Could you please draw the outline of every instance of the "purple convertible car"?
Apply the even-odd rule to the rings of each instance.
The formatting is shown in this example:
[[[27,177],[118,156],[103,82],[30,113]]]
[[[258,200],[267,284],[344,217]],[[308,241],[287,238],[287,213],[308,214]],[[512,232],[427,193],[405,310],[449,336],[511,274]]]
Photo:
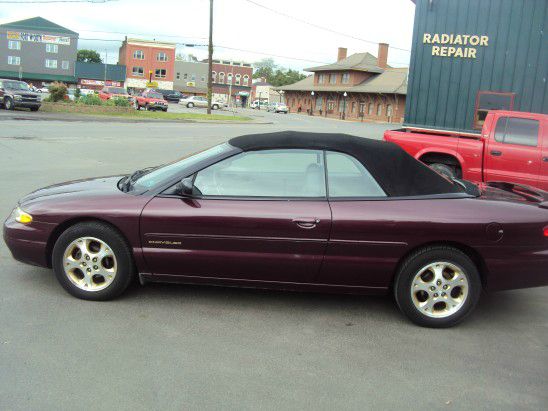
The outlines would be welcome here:
[[[491,183],[479,187],[462,180],[449,181],[416,160],[394,144],[345,135],[285,132],[242,136],[166,165],[136,171],[130,175],[74,181],[39,189],[24,197],[4,223],[4,238],[14,258],[27,263],[53,268],[61,285],[76,298],[105,301],[121,294],[132,280],[207,284],[345,293],[380,294],[393,293],[401,311],[417,324],[433,327],[446,327],[456,324],[473,311],[483,289],[489,291],[548,285],[548,193],[509,183]]]

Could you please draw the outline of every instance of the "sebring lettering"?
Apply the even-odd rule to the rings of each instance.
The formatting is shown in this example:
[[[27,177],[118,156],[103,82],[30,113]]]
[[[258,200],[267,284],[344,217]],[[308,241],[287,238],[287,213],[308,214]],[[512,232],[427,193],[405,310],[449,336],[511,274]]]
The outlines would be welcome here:
[[[489,42],[489,37],[485,35],[453,34],[423,33],[423,44],[432,44],[432,55],[434,56],[460,58],[476,58],[477,50],[478,47],[487,47]]]

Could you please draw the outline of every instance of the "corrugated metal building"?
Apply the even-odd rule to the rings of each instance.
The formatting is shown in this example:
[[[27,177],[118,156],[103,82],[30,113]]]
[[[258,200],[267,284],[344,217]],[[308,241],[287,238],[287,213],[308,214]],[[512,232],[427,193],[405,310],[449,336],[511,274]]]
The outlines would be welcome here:
[[[548,28],[548,0],[414,0],[416,6],[412,50],[405,115],[405,125],[418,127],[477,132],[481,128],[487,109],[509,109],[520,111],[548,113],[548,42],[544,33]]]
[[[78,85],[83,88],[99,90],[105,86],[111,86],[122,87],[126,79],[126,65],[119,65],[96,63],[80,62],[76,62],[76,76],[78,80]]]

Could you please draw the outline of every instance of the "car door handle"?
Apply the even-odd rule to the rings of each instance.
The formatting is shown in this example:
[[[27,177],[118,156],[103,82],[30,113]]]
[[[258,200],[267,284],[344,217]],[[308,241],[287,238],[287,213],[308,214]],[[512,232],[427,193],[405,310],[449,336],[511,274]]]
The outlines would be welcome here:
[[[291,220],[298,226],[305,229],[311,229],[315,227],[320,221],[319,219],[315,218],[295,218]]]
[[[502,152],[497,150],[493,150],[489,153],[491,153],[491,155],[496,156],[502,156]]]

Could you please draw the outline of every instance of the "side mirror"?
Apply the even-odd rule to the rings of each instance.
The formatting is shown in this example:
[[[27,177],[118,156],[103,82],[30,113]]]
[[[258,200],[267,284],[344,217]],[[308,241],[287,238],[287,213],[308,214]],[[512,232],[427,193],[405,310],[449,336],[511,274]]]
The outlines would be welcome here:
[[[192,176],[184,179],[179,183],[178,182],[177,189],[178,193],[184,196],[192,196],[194,187],[193,182],[193,178]]]

